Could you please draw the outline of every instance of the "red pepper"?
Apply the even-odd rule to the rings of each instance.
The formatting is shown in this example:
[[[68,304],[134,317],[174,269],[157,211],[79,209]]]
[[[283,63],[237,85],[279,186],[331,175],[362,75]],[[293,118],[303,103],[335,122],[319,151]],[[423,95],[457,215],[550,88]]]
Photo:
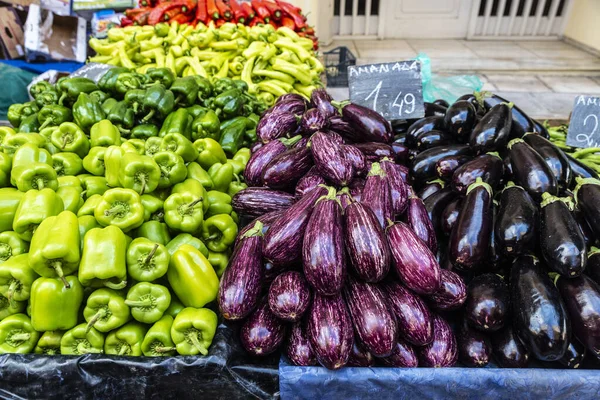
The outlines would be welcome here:
[[[293,19],[297,29],[301,29],[305,27],[306,23],[305,24],[305,19],[298,10],[298,9],[291,4],[283,1],[277,0],[277,2],[281,8],[287,15]]]
[[[149,10],[139,14],[133,18],[133,21],[135,25],[147,25],[148,23],[148,19],[151,11]]]
[[[216,20],[220,18],[219,10],[218,9],[216,5],[216,1],[214,0],[208,0],[206,1],[207,7],[207,13],[209,17]]]
[[[295,30],[296,28],[296,26],[293,19],[287,16],[283,16],[281,20],[281,25],[290,29]]]
[[[258,0],[252,0],[252,6],[256,12],[257,16],[259,17],[267,23],[270,19],[270,14],[268,8],[264,5],[262,1]]]
[[[156,6],[151,12],[148,19],[148,25],[155,25],[159,23],[164,21],[165,13],[170,10],[177,8],[183,9],[185,6],[186,10],[192,10],[195,6],[195,0],[177,0],[170,2],[162,3]]]
[[[140,8],[147,7],[152,7],[155,5],[155,1],[153,0],[139,0],[138,3],[138,4]]]
[[[229,4],[234,17],[237,22],[243,24],[245,23],[247,16],[239,2],[236,0],[230,0]]]
[[[173,9],[172,9],[165,12],[163,17],[163,21],[167,21],[171,22],[174,17],[180,14],[183,14],[182,8],[178,7]]]
[[[231,20],[233,16],[231,12],[230,7],[222,0],[216,0],[216,5],[219,11],[219,14],[226,20]]]
[[[121,27],[124,27],[133,25],[133,20],[127,17],[122,17],[121,22]]]
[[[255,18],[256,14],[252,7],[250,3],[246,2],[244,2],[240,4],[245,14],[246,20],[246,22],[248,22]]]
[[[143,7],[139,8],[129,9],[125,11],[125,16],[128,18],[132,19],[142,13],[152,11],[152,7]]]
[[[218,29],[219,28],[224,25],[227,21],[224,19],[221,18],[215,21],[215,25]]]
[[[170,20],[171,23],[178,22],[176,23],[183,24],[187,24],[191,22],[193,17],[193,13],[185,14],[186,13],[181,13],[179,14],[178,14]]]
[[[259,17],[258,16],[254,18],[253,18],[249,25],[251,27],[258,25],[264,25],[265,23],[265,21]]]
[[[315,32],[313,27],[307,27],[304,32],[308,35],[314,35]]]
[[[208,18],[207,11],[206,0],[199,0],[197,5],[195,19],[197,22],[199,21],[203,23],[208,23]]]
[[[276,2],[264,0],[262,3],[269,11],[272,18],[276,20],[280,20],[282,17],[282,11],[278,4],[274,3]]]

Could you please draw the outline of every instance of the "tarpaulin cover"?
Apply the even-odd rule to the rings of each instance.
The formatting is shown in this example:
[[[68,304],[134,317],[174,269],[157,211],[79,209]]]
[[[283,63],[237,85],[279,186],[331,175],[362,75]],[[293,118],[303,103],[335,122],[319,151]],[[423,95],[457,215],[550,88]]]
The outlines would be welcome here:
[[[278,356],[254,360],[247,356],[237,340],[238,333],[222,325],[218,330],[207,357],[119,357],[102,355],[66,356],[17,355],[13,354],[0,356],[0,398],[97,398],[146,399],[150,398],[173,399],[199,398],[232,400],[242,398],[270,399],[278,394]]]
[[[574,370],[531,368],[519,369],[484,368],[412,368],[408,369],[396,368],[364,368],[348,367],[334,372],[321,367],[295,367],[282,358],[280,365],[280,393],[282,399],[309,399],[330,400],[373,399],[377,400],[398,399],[422,400],[429,399],[506,399],[521,400],[574,399],[583,400],[600,399],[600,370]]]

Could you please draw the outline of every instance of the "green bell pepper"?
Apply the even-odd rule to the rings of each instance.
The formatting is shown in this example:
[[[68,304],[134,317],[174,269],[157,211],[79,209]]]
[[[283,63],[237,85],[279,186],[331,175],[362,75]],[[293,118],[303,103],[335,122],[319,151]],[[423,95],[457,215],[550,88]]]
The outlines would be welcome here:
[[[113,106],[109,112],[106,117],[118,130],[123,136],[128,136],[131,134],[131,130],[134,126],[135,122],[135,115],[133,109],[128,106],[125,101],[120,101]]]
[[[201,183],[202,186],[208,191],[212,189],[214,185],[207,171],[202,168],[197,162],[190,162],[187,166],[187,178],[196,180]]]
[[[160,83],[167,88],[170,88],[174,81],[175,77],[173,73],[170,69],[166,68],[149,68],[146,73],[150,80],[150,84]]]
[[[232,197],[236,194],[242,190],[246,189],[249,186],[245,183],[240,181],[238,174],[234,175],[235,179],[229,186],[227,193]]]
[[[69,78],[62,81],[56,85],[61,95],[59,100],[59,104],[62,105],[66,102],[67,104],[71,104],[77,100],[81,94],[87,94],[92,92],[98,90],[98,87],[94,81],[90,79],[82,77],[76,77],[72,78]]]
[[[73,118],[79,127],[86,132],[90,132],[91,127],[98,122],[106,118],[106,115],[103,110],[101,104],[87,94],[85,93],[80,93],[77,99],[73,106]]]
[[[138,322],[132,321],[123,326],[118,329],[111,332],[107,335],[104,346],[104,350],[105,354],[123,356],[142,356],[142,344],[145,336],[148,330],[146,326]]]
[[[171,336],[180,355],[199,355],[197,354],[207,355],[215,334],[218,322],[217,315],[211,310],[204,308],[198,308],[186,307],[174,319],[171,329]]]
[[[18,301],[27,301],[30,297],[32,284],[39,276],[29,265],[29,257],[27,253],[14,256],[0,265],[0,294],[8,299],[9,302]]]
[[[175,318],[177,314],[182,311],[185,307],[174,294],[171,294],[171,303],[169,307],[165,312],[165,315],[168,315],[174,318]]]
[[[58,190],[57,174],[53,167],[44,162],[34,162],[27,166],[20,166],[12,169],[11,174],[11,178],[14,178],[17,188],[21,191],[26,192],[33,189],[40,190],[47,188],[54,190]]]
[[[193,121],[191,128],[192,132],[192,140],[195,140],[205,138],[210,138],[216,141],[220,140],[221,133],[220,122],[219,118],[216,113],[212,110],[208,109],[204,109],[204,112],[200,113]]]
[[[162,138],[162,142],[160,148],[161,151],[170,151],[176,154],[181,156],[185,162],[190,162],[195,161],[198,157],[198,151],[190,141],[184,136],[178,133],[169,133]]]
[[[151,220],[153,221],[148,221],[141,225],[136,231],[136,236],[142,238],[146,238],[154,242],[166,245],[171,239],[168,227],[165,223],[159,221]]]
[[[40,80],[34,84],[29,88],[29,94],[35,99],[38,95],[47,90],[52,89],[54,88],[52,84],[49,82],[44,80]]]
[[[219,282],[217,275],[208,260],[199,250],[188,244],[183,244],[172,254],[167,272],[167,277],[171,287],[177,296],[186,307],[201,307],[215,300],[218,292]]]
[[[122,187],[132,189],[141,195],[147,192],[152,192],[157,188],[161,175],[161,171],[159,167],[152,157],[129,152],[123,155],[121,162],[121,168],[119,176],[119,181]]]
[[[25,117],[24,117],[18,128],[19,132],[22,133],[36,133],[39,131],[40,127],[40,122],[39,124],[37,113],[36,113]]]
[[[176,348],[171,338],[171,327],[173,323],[173,317],[169,315],[164,315],[161,319],[154,323],[147,333],[142,343],[142,351],[145,356],[171,356],[175,354]]]
[[[216,252],[224,252],[234,243],[238,231],[238,227],[230,215],[224,214],[220,214],[207,218],[202,225],[202,239],[210,250]]]
[[[131,90],[127,92],[124,99],[127,105],[132,108],[136,116],[141,116],[144,111],[143,106],[144,98],[145,100],[146,90],[140,89],[134,89],[136,90]]]
[[[100,176],[90,176],[82,177],[82,175],[79,175],[84,191],[82,194],[86,199],[96,194],[102,195],[109,190],[106,179]]]
[[[94,213],[94,215],[99,223],[104,226],[110,225],[120,228],[123,232],[127,232],[140,226],[144,220],[144,211],[140,196],[136,191],[129,189],[114,188],[106,191],[102,197],[102,201],[98,205]]]
[[[170,255],[166,247],[162,244],[156,243],[148,239],[138,237],[131,242],[127,251],[127,262],[128,274],[135,280],[141,282],[151,282],[161,277],[166,274],[169,265]]]
[[[160,151],[160,147],[162,143],[162,138],[153,136],[153,137],[148,138],[145,143],[145,154],[151,156],[152,156]]]
[[[233,156],[239,149],[241,145],[247,128],[248,120],[246,117],[241,116],[232,119],[221,125],[221,136],[219,142],[225,153]]]
[[[187,244],[195,248],[201,252],[205,257],[209,257],[209,253],[208,249],[202,241],[188,233],[181,233],[178,235],[165,245],[171,257],[182,245]]]
[[[211,97],[213,92],[213,86],[209,80],[201,76],[197,75],[193,76],[198,86],[198,99],[202,101],[203,100]]]
[[[185,108],[181,108],[177,110],[170,113],[164,121],[159,132],[159,136],[163,138],[166,134],[173,133],[177,133],[182,135],[188,139],[190,139],[190,133],[193,119]]]
[[[233,160],[238,162],[242,164],[245,168],[251,157],[251,152],[249,148],[240,148],[235,154],[232,158]],[[241,171],[233,171],[238,174],[239,174],[244,171],[243,170]]]
[[[105,286],[112,289],[121,289],[125,287],[127,278],[126,273],[126,259],[127,239],[125,234],[118,228],[114,226],[108,226],[102,229],[98,228],[91,229],[87,232],[84,238],[83,252],[81,258],[78,275],[80,281],[83,286],[100,287]]]
[[[61,124],[58,128],[54,130],[51,136],[51,141],[53,145],[65,152],[72,152],[78,154],[82,159],[88,152],[90,147],[90,143],[84,132],[79,127],[77,124],[70,122],[66,122]]]
[[[80,237],[80,252],[84,251],[83,250],[83,240],[86,233],[90,230],[94,228],[100,228],[102,227],[98,224],[93,215],[93,210],[91,214],[78,216],[78,220]]]
[[[216,274],[220,279],[227,267],[229,262],[229,255],[227,252],[221,253],[209,251],[208,259],[211,264],[215,270]]]
[[[57,105],[60,96],[56,89],[52,88],[45,91],[39,94],[35,99],[36,105],[40,108],[49,105]]]
[[[165,216],[164,218],[167,225],[172,229],[177,230],[182,232],[193,233],[197,232],[201,228],[203,221],[203,196],[189,192],[183,193],[175,193],[170,195],[165,201],[164,206]]]
[[[153,124],[142,124],[134,127],[131,131],[131,137],[134,138],[147,140],[153,137],[158,136],[159,131],[157,126]]]
[[[144,221],[151,221],[149,220],[162,221],[164,218],[164,211],[163,207],[165,202],[160,198],[153,194],[145,194],[140,197],[142,204],[144,208]]]
[[[118,103],[118,100],[113,98],[109,98],[100,104],[105,114],[107,115],[110,111],[114,105]]]
[[[124,67],[115,67],[110,69],[102,76],[98,82],[98,87],[103,91],[109,93],[116,93],[115,86],[118,76],[122,73],[129,72],[129,69]]]
[[[131,72],[123,72],[117,76],[114,87],[115,92],[117,97],[122,97],[130,90],[138,89],[142,88],[142,82],[139,78],[138,74]]]
[[[12,157],[12,169],[23,166],[29,167],[33,163],[39,163],[37,162],[45,163],[51,166],[53,164],[52,157],[48,151],[31,143],[24,143],[21,147],[17,148]],[[16,182],[15,177],[11,176],[11,184],[16,186]],[[13,170],[12,175],[16,175]]]
[[[81,187],[65,186],[63,187],[59,187],[56,192],[58,196],[62,199],[64,206],[65,211],[69,211],[75,214],[77,214],[79,210],[85,203],[82,197],[83,190]]]
[[[173,83],[170,87],[170,89],[176,97],[175,98],[175,105],[186,107],[194,105],[196,102],[198,97],[199,87],[194,77],[189,76],[187,77],[176,78]]]
[[[231,203],[232,201],[232,197],[226,193],[221,192],[213,190],[207,193],[209,203],[209,207],[208,211],[205,216],[209,217],[214,215],[225,214],[231,214],[233,210]]]
[[[0,321],[11,315],[25,312],[27,305],[27,301],[10,301],[4,296],[0,294]]]
[[[66,107],[59,105],[54,104],[43,106],[37,114],[38,122],[40,124],[39,131],[49,126],[57,126],[64,122],[71,122],[73,119],[72,113],[70,109]]]
[[[16,232],[12,231],[7,231],[0,233],[0,265],[12,257],[25,253],[29,252],[29,243],[20,238]]]
[[[63,331],[48,331],[43,333],[38,341],[34,351],[35,354],[56,355],[60,355],[60,342],[64,333]]]
[[[30,319],[27,315],[18,313],[7,317],[0,321],[0,354],[14,353],[25,354],[30,353],[34,348],[39,339],[40,334],[34,330]]]
[[[17,149],[25,144],[29,143],[41,148],[45,146],[46,142],[46,138],[38,133],[15,133],[17,134],[6,136],[4,139],[3,146],[5,154],[13,155]],[[48,128],[53,131],[57,128]]]
[[[102,195],[98,194],[93,195],[88,197],[78,211],[77,214],[78,217],[86,216],[90,216],[94,217],[95,210],[102,201]]]
[[[115,145],[118,146],[121,144],[121,137],[119,129],[108,119],[105,119],[100,121],[93,125],[90,131],[90,145],[93,147],[101,146],[106,147]]]
[[[147,282],[140,282],[129,289],[125,302],[131,309],[131,313],[134,319],[143,323],[154,323],[161,319],[166,309],[170,306],[171,296],[169,290],[164,286]]]
[[[78,321],[79,310],[83,300],[83,287],[75,275],[64,277],[64,281],[68,282],[68,287],[63,284],[60,280],[51,278],[38,278],[33,284],[31,290],[31,322],[35,330],[40,331],[66,330],[75,327]]]
[[[11,186],[11,178],[10,171],[11,173],[12,163],[11,156],[5,153],[0,153],[0,187],[7,187]]]
[[[160,170],[160,178],[158,182],[158,187],[163,188],[172,186],[184,180],[188,174],[188,170],[186,167],[184,159],[179,155],[170,151],[160,151],[153,154],[153,158]]]
[[[94,328],[87,330],[87,324],[81,323],[64,334],[61,340],[61,346],[60,350],[62,355],[81,355],[91,353],[102,353],[105,339],[103,334]]]
[[[77,176],[62,176],[57,178],[59,188],[62,187],[73,187],[82,188],[82,186],[81,179]]]
[[[100,90],[96,90],[90,93],[89,92],[90,97],[96,100],[99,104],[103,105],[105,101],[112,97],[111,96],[105,92]]]
[[[13,230],[13,222],[19,205],[25,194],[14,188],[0,188],[0,232],[3,232]]]
[[[23,239],[27,241],[31,241],[34,232],[43,221],[50,217],[55,216],[62,212],[64,208],[62,200],[53,190],[46,188],[41,190],[30,190],[24,194],[16,210],[13,222],[13,230]]]
[[[121,163],[123,156],[126,152],[119,146],[109,146],[106,150],[104,156],[105,176],[107,183],[108,187],[115,187],[120,186],[120,182],[119,177],[121,169]]]
[[[91,148],[89,152],[84,158],[82,162],[83,168],[89,173],[96,176],[105,176],[105,163],[104,158],[107,147],[96,146]],[[66,153],[69,154],[75,154],[73,153]]]
[[[186,180],[172,187],[171,194],[175,194],[179,193],[183,194],[187,193],[191,193],[202,198],[202,208],[204,213],[208,212],[209,206],[208,194],[201,183],[194,179],[186,179]]]
[[[114,290],[106,288],[100,288],[91,293],[87,300],[83,313],[84,318],[87,323],[86,329],[94,328],[101,332],[106,333],[123,325],[131,319],[130,307],[125,304],[124,296]]]
[[[162,85],[156,84],[147,88],[144,94],[142,102],[142,110],[146,115],[142,118],[142,122],[146,122],[150,120],[155,116],[160,119],[164,119],[173,109],[174,105],[174,94]]]
[[[233,166],[230,164],[226,164],[216,163],[209,168],[208,173],[212,180],[214,185],[214,189],[222,192],[226,192],[229,186],[233,180]]]
[[[213,165],[217,163],[226,164],[227,158],[223,150],[218,142],[210,138],[205,138],[196,140],[193,144],[198,151],[198,156],[197,161],[206,171]]]
[[[24,117],[29,115],[24,115],[23,110],[24,107],[22,103],[16,103],[11,105],[10,105],[7,111],[7,118],[10,123],[13,127],[18,128],[22,121]]]
[[[53,166],[58,176],[75,176],[80,174],[83,169],[83,162],[81,158],[76,153],[64,152],[53,154],[52,159]]]

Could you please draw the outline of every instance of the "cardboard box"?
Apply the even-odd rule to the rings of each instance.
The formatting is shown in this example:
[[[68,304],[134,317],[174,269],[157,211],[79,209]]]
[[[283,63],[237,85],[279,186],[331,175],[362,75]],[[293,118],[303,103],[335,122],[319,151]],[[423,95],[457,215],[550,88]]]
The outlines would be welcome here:
[[[85,62],[87,55],[86,20],[83,18],[68,16],[61,16],[40,8],[38,5],[30,5],[29,11],[25,27],[25,43],[26,57],[28,61],[35,61],[64,60],[81,62]]]
[[[13,59],[22,57],[25,55],[24,46],[24,35],[21,23],[15,10],[11,7],[2,7],[0,10],[0,34],[0,52],[3,59]]]

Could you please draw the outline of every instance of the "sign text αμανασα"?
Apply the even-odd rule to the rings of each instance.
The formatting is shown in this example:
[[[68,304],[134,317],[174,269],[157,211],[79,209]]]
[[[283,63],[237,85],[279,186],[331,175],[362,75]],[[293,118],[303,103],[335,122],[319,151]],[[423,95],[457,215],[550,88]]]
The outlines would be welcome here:
[[[573,109],[570,120],[567,138],[567,145],[581,148],[600,147],[600,97],[579,95],[575,100]]]

